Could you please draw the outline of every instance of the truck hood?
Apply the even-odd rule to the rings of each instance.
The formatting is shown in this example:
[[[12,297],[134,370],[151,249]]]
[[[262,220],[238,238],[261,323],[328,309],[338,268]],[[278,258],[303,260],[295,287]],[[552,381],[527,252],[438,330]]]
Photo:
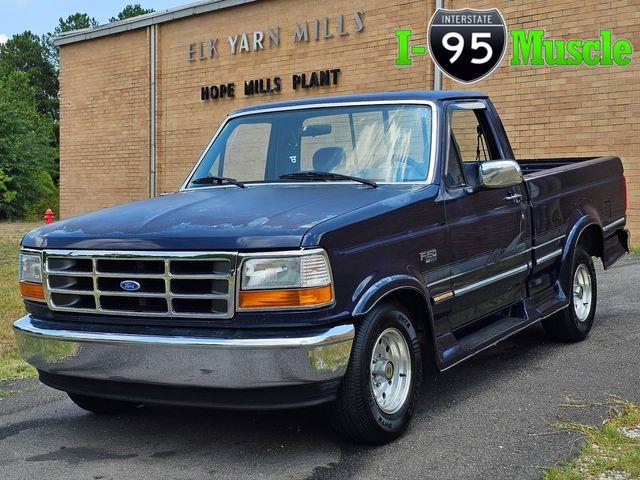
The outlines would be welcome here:
[[[377,188],[351,183],[250,185],[243,189],[233,186],[224,186],[187,191],[110,208],[46,225],[30,232],[23,239],[22,246],[36,248],[134,250],[236,250],[298,248],[306,232],[318,224],[373,203],[387,201],[421,187],[405,185],[381,185]]]

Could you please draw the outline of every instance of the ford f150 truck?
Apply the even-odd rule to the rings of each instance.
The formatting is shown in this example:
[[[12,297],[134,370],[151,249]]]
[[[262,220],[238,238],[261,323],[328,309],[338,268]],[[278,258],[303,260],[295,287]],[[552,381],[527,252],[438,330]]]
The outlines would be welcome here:
[[[96,413],[116,413],[147,402],[252,409],[295,407],[329,403],[328,415],[338,431],[357,442],[384,443],[402,434],[415,411],[421,386],[423,361],[432,361],[443,371],[540,320],[551,338],[569,342],[583,340],[592,328],[598,291],[592,258],[599,257],[607,269],[628,250],[625,177],[619,157],[516,160],[499,116],[487,96],[472,92],[443,91],[390,93],[301,100],[244,108],[228,115],[178,192],[59,221],[32,231],[22,239],[19,266],[20,287],[28,314],[14,323],[18,348],[45,384],[67,392],[76,405]]]

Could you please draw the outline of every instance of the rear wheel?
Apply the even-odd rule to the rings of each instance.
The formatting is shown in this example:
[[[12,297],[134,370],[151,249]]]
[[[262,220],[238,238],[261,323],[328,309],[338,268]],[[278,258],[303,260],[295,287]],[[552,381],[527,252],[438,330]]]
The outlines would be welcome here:
[[[105,415],[123,413],[135,409],[138,405],[136,403],[84,395],[67,392],[69,397],[78,407],[96,414]]]
[[[349,366],[341,384],[336,401],[331,406],[330,415],[333,426],[340,434],[358,443],[381,444],[393,440],[404,432],[416,409],[422,378],[422,363],[420,347],[414,323],[404,309],[394,304],[384,304],[374,308],[362,321],[358,328],[354,339]]]
[[[579,247],[575,255],[572,271],[571,299],[568,307],[543,321],[543,326],[547,334],[552,338],[559,341],[573,342],[584,340],[592,327],[594,319],[597,299],[597,285],[595,268],[591,256],[583,249]]]

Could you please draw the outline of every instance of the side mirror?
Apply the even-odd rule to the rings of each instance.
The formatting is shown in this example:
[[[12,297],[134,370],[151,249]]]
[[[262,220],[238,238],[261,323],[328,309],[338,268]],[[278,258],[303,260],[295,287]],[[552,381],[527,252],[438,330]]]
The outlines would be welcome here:
[[[493,161],[484,161],[479,164],[479,177],[481,185],[486,188],[503,188],[517,185],[523,183],[523,175],[520,166],[516,161],[510,160],[495,160]]]

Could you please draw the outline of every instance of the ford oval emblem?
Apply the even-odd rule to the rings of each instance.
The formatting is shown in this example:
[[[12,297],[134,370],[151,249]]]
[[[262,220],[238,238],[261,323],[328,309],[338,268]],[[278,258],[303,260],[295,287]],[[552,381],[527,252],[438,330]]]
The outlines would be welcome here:
[[[120,287],[124,290],[133,292],[134,291],[138,291],[141,287],[140,283],[137,282],[132,280],[125,280],[120,283]]]

